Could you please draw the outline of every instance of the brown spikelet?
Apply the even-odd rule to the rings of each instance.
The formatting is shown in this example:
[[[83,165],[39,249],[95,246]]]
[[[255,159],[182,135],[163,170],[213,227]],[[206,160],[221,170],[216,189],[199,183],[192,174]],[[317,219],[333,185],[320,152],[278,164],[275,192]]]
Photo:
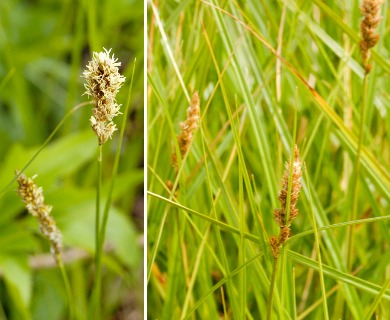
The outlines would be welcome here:
[[[280,247],[279,240],[276,236],[272,236],[270,239],[270,244],[273,255],[275,259],[277,259],[279,255]]]
[[[279,238],[275,237],[276,236],[271,237],[270,242],[272,252],[275,259],[278,257],[280,248],[286,242],[289,237],[291,232],[290,227],[292,220],[298,215],[298,210],[296,207],[301,187],[302,166],[302,162],[300,158],[298,146],[294,145],[294,158],[286,163],[285,169],[282,180],[282,188],[279,193],[278,198],[281,204],[281,208],[275,209],[274,212],[274,217],[280,228]],[[287,207],[289,188],[290,167],[292,170],[292,175],[290,199],[290,203],[288,209]]]
[[[290,225],[292,219],[296,217],[297,213],[296,205],[298,201],[299,193],[301,188],[301,184],[300,180],[302,175],[302,162],[300,158],[298,147],[295,144],[294,151],[294,159],[292,163],[292,181],[290,201],[289,212],[289,217],[288,221],[286,221],[288,190],[288,186],[290,171],[291,162],[287,162],[286,165],[282,180],[282,189],[279,194],[278,198],[281,204],[280,214],[282,225]]]
[[[174,187],[174,183],[170,180],[167,180],[166,183],[167,188],[169,189],[172,194],[172,192]],[[180,185],[177,185],[175,190],[174,192],[174,196],[176,197],[178,196],[179,186]]]
[[[374,47],[377,43],[379,41],[380,35],[375,33],[376,29],[380,22],[381,18],[380,13],[380,9],[382,2],[381,0],[363,0],[361,11],[363,15],[363,19],[360,25],[360,30],[362,39],[360,42],[360,50],[364,67],[367,74],[369,73],[372,67],[368,62],[370,55],[370,48]]]
[[[277,209],[275,209],[274,212],[274,217],[280,228],[281,227],[284,225],[285,218],[284,220],[284,215],[282,211],[283,210]]]
[[[290,235],[290,231],[291,231],[289,226],[283,226],[280,231],[279,241],[280,245],[282,245],[286,242]]]
[[[35,175],[31,178],[27,178],[24,174],[20,174],[17,181],[19,185],[17,191],[18,194],[26,205],[26,207],[29,213],[37,218],[39,223],[40,229],[44,236],[49,240],[51,247],[51,251],[56,261],[58,262],[58,258],[61,252],[62,242],[62,236],[60,231],[57,227],[54,218],[50,215],[52,207],[44,203],[43,189],[37,186],[34,181]],[[19,175],[19,172],[15,173]]]
[[[178,139],[178,143],[180,150],[181,158],[184,158],[188,151],[192,141],[193,137],[193,132],[197,129],[199,120],[200,108],[200,104],[198,92],[197,91],[193,94],[189,108],[187,110],[187,119],[183,122],[180,123],[181,132],[177,139]],[[175,153],[172,156],[172,160],[173,166],[177,169],[177,157]]]

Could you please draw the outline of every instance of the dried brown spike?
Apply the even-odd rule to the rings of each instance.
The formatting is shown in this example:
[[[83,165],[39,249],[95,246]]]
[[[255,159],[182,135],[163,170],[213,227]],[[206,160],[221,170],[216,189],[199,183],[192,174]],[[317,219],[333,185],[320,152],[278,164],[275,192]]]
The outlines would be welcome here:
[[[280,228],[281,227],[284,225],[285,225],[285,214],[281,211],[283,210],[277,209],[275,209],[274,212],[274,217]]]
[[[370,55],[370,48],[374,47],[377,43],[379,41],[380,35],[375,33],[376,29],[379,24],[381,19],[380,12],[381,0],[364,0],[361,7],[361,11],[363,15],[363,19],[360,25],[360,28],[362,39],[360,42],[360,50],[364,67],[367,74],[369,73],[372,67],[368,62]]]
[[[171,180],[167,180],[166,183],[167,188],[170,190],[171,193],[173,190],[174,185],[172,181]],[[175,190],[174,192],[174,196],[177,197],[178,195],[179,189],[179,185],[177,185]]]
[[[275,259],[277,259],[279,255],[280,247],[279,239],[275,236],[272,236],[270,239],[270,244],[273,255]]]
[[[299,151],[298,147],[295,144],[294,151],[294,158],[293,163],[287,162],[285,168],[282,181],[282,189],[279,193],[278,198],[281,204],[280,214],[283,225],[290,225],[293,218],[298,214],[298,210],[295,208],[298,201],[299,194],[301,187],[302,166],[302,162],[300,158]],[[292,180],[291,191],[289,213],[290,211],[289,221],[285,221],[285,214],[287,211],[288,186],[291,164],[292,166]]]
[[[280,228],[280,232],[279,237],[273,236],[270,239],[270,244],[274,258],[277,259],[279,254],[280,248],[288,239],[290,235],[290,229],[291,221],[297,216],[298,212],[296,205],[298,201],[299,194],[301,187],[302,165],[302,161],[301,161],[298,147],[295,144],[294,149],[294,156],[292,162],[291,159],[286,164],[282,180],[282,189],[279,193],[278,198],[281,204],[281,209],[274,209],[274,217]],[[288,188],[290,173],[290,167],[292,170],[292,176],[290,202],[289,208],[287,208]],[[287,209],[289,209],[289,213],[288,222],[286,215]]]
[[[180,123],[181,132],[177,139],[178,139],[178,143],[180,150],[181,157],[184,158],[188,151],[190,146],[193,139],[193,132],[197,129],[200,115],[200,102],[198,93],[197,91],[193,94],[189,108],[187,110],[187,118],[185,121]],[[177,170],[177,157],[175,153],[172,156],[172,163]]]
[[[282,245],[286,242],[290,235],[290,228],[287,226],[285,226],[281,228],[280,236],[279,237],[279,241],[280,245]]]

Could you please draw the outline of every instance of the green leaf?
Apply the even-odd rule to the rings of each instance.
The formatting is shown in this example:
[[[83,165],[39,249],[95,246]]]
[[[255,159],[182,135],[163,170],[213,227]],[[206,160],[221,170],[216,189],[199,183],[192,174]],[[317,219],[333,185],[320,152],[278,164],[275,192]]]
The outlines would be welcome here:
[[[12,300],[12,302],[15,306],[20,319],[31,319],[29,311],[32,289],[32,276],[30,268],[29,268],[27,256],[6,255],[0,254],[0,272],[3,276],[7,290]]]

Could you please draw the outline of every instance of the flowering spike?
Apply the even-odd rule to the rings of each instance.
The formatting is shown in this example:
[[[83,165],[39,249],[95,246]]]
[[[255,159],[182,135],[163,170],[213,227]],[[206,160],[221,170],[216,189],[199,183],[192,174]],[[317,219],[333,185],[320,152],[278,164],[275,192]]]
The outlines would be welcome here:
[[[368,62],[370,55],[370,48],[374,47],[377,43],[379,41],[380,35],[375,33],[376,29],[379,24],[381,19],[380,12],[381,0],[363,0],[361,11],[363,15],[363,19],[360,25],[360,28],[362,39],[360,42],[360,50],[364,67],[367,74],[371,71],[372,66]]]
[[[197,129],[200,116],[199,117],[200,110],[200,106],[199,95],[197,91],[193,94],[189,108],[187,110],[187,119],[183,122],[180,123],[181,133],[178,137],[178,143],[180,150],[181,157],[184,158],[188,151],[191,143],[193,139],[193,132]],[[175,153],[172,156],[172,162],[175,168],[177,168],[177,157]]]
[[[298,210],[296,207],[301,186],[302,166],[302,162],[300,158],[298,146],[294,145],[294,156],[293,160],[286,163],[285,169],[282,180],[282,188],[279,193],[278,198],[281,204],[281,209],[275,209],[273,215],[280,228],[280,232],[279,237],[273,236],[270,239],[270,245],[274,258],[277,259],[279,254],[280,247],[287,241],[290,236],[290,227],[292,220],[298,215]],[[290,203],[287,209],[287,202],[289,190],[290,167],[292,170],[292,177],[290,195]],[[288,218],[287,216],[287,212],[289,212]]]
[[[290,201],[289,212],[289,218],[287,222],[286,220],[288,191],[288,187],[291,163],[287,161],[282,181],[283,186],[280,192],[278,197],[282,207],[281,211],[282,221],[283,221],[282,225],[290,225],[292,220],[298,214],[296,207],[298,200],[299,193],[301,188],[301,184],[300,180],[302,175],[302,161],[300,160],[299,149],[295,144],[294,151],[294,158],[292,164],[292,181]]]
[[[104,48],[104,52],[94,52],[92,58],[83,74],[86,79],[85,86],[86,90],[85,94],[94,98],[95,106],[92,111],[93,114],[90,119],[91,126],[96,135],[98,136],[100,145],[104,144],[112,135],[115,130],[117,130],[116,125],[111,121],[114,117],[120,114],[120,105],[117,104],[116,100],[116,96],[120,88],[125,81],[125,77],[120,75],[118,67],[122,64],[114,58],[114,54],[110,57],[110,51]]]
[[[38,219],[40,229],[44,236],[49,240],[51,247],[51,252],[58,263],[58,257],[61,253],[62,241],[62,236],[60,231],[57,227],[55,221],[51,215],[50,215],[52,207],[44,203],[44,199],[42,187],[37,187],[34,181],[36,174],[31,178],[27,178],[24,174],[20,174],[17,181],[19,185],[17,192],[24,202],[29,213]],[[17,176],[20,172],[16,172]]]

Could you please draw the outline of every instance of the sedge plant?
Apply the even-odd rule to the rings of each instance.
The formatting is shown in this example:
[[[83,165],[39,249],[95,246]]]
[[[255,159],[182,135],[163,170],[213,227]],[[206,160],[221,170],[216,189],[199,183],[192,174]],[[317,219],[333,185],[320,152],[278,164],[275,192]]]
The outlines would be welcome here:
[[[364,135],[360,129],[363,79],[367,69],[361,64],[360,45],[360,3],[326,3],[322,1],[226,2],[204,0],[177,4],[155,1],[150,2],[148,49],[148,270],[148,319],[246,319],[359,319],[376,315],[380,318],[387,318],[390,295],[387,281],[389,262],[386,249],[390,243],[387,204],[390,199],[389,152],[387,110],[388,100],[386,75],[390,70],[387,59],[388,43],[380,40],[367,61],[372,66],[367,84]],[[186,99],[196,87],[202,104],[199,127],[177,173],[171,164],[172,142],[180,129],[179,120],[185,118]],[[286,155],[294,162],[295,144],[300,146],[299,159],[305,159],[300,181],[299,201],[295,203],[298,215],[285,200],[285,210],[291,210],[287,216],[280,201],[280,180],[287,181],[286,196],[293,183],[293,169],[284,180],[282,173]],[[173,177],[180,188],[176,194],[165,183]],[[352,251],[347,235],[349,229],[353,233]],[[388,11],[382,9],[383,21],[388,21]],[[174,152],[180,161],[180,149],[178,144]],[[353,127],[348,121],[347,112],[353,116]],[[388,28],[384,28],[381,39],[388,35]],[[360,167],[358,177],[354,168],[358,162]],[[290,194],[290,205],[296,198]]]

